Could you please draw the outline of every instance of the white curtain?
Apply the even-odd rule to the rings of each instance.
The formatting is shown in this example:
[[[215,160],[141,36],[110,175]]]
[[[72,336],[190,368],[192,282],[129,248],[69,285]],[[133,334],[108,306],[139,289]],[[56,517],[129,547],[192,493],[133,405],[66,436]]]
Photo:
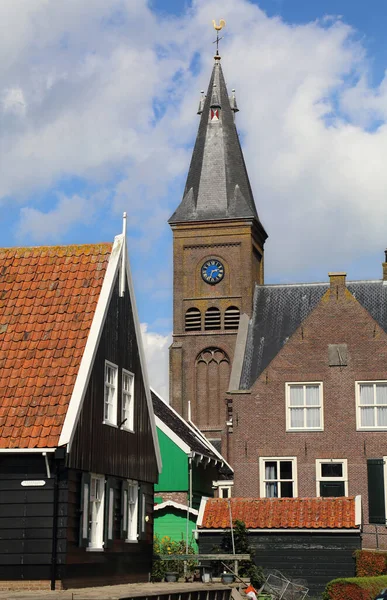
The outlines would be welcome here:
[[[290,406],[303,406],[304,404],[304,386],[300,385],[291,385],[290,388]]]
[[[359,410],[361,410],[361,426],[364,427],[370,427],[375,425],[374,420],[374,408],[363,408],[363,407]]]
[[[377,424],[379,427],[383,427],[387,426],[387,408],[385,407],[381,408],[377,408]]]
[[[306,427],[309,428],[316,428],[320,427],[320,408],[309,408],[307,409],[306,410]]]
[[[386,405],[387,407],[387,385],[385,384],[376,384],[375,389],[376,387],[376,404],[381,405]]]
[[[277,462],[265,462],[265,480],[277,480]],[[265,494],[267,498],[271,498],[278,497],[278,485],[276,481],[272,483],[266,482],[265,487]]]
[[[316,385],[312,386],[313,385],[307,385],[306,388],[306,405],[309,406],[319,406],[320,404],[320,393],[319,395],[320,386]]]
[[[291,428],[303,428],[304,426],[304,408],[290,408],[290,424]]]
[[[363,405],[370,405],[374,404],[374,388],[373,384],[360,384],[360,404]]]

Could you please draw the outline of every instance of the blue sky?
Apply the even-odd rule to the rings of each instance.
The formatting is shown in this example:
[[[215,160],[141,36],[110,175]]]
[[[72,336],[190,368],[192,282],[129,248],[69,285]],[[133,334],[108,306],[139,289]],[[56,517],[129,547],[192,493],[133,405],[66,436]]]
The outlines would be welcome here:
[[[83,243],[112,240],[122,229],[122,211],[128,211],[129,250],[153,384],[165,395],[167,387],[167,352],[172,326],[172,247],[168,219],[180,201],[198,124],[196,113],[200,90],[207,88],[214,52],[212,19],[225,18],[227,23],[221,50],[223,67],[229,89],[236,87],[239,107],[237,122],[258,210],[269,236],[265,254],[267,282],[327,280],[327,271],[346,270],[350,279],[379,278],[384,249],[387,245],[386,222],[387,89],[385,28],[387,8],[381,1],[339,0],[265,0],[253,2],[246,0],[197,0],[193,2],[182,0],[87,0],[1,0],[0,21],[7,24],[0,40],[0,223],[2,246]]]

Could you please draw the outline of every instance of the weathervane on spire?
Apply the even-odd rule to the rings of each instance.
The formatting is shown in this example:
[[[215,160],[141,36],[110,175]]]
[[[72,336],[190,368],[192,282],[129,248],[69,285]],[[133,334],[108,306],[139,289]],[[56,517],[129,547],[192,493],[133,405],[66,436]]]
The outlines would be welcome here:
[[[218,49],[219,47],[219,41],[224,38],[223,37],[219,37],[219,33],[226,24],[225,20],[220,18],[219,25],[217,25],[215,20],[212,21],[214,29],[215,29],[217,33],[217,37],[215,41],[212,43],[216,43],[216,52],[215,59],[219,59],[220,58]]]

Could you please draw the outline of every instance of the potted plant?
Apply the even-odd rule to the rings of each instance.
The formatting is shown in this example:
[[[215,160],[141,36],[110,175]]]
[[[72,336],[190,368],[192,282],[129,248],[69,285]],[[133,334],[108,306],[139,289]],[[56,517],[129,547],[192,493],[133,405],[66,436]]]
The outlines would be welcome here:
[[[234,579],[234,577],[233,573],[228,572],[224,571],[221,575],[221,580],[223,584],[229,584],[233,583]]]
[[[179,576],[178,572],[172,571],[167,571],[165,574],[165,581],[168,582],[177,582]]]

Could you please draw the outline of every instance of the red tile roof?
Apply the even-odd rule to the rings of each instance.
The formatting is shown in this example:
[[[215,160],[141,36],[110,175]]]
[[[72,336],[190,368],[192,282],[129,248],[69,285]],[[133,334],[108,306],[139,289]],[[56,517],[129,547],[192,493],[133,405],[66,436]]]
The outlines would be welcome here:
[[[282,529],[286,528],[295,529],[301,528],[316,529],[337,529],[356,528],[355,519],[355,497],[340,497],[338,498],[264,498],[260,499],[252,498],[230,498],[232,519],[243,521],[248,529]],[[225,499],[208,499],[205,508],[201,528],[212,529],[221,529],[230,527],[229,501]]]
[[[55,447],[58,442],[101,289],[112,247],[111,243],[92,245],[16,248],[0,248],[0,448],[16,448]]]

